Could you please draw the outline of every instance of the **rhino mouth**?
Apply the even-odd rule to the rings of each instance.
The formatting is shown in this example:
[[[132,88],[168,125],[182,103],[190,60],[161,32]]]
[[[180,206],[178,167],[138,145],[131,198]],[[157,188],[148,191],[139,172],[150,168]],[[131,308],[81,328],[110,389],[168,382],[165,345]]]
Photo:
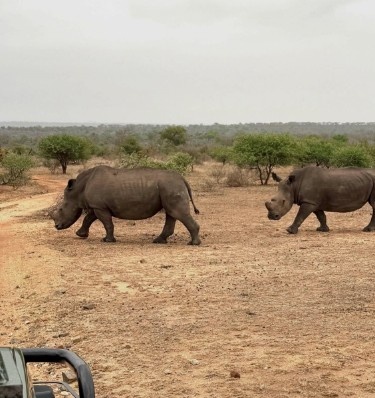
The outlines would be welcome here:
[[[281,216],[280,214],[269,212],[268,214],[268,218],[271,220],[280,220]]]
[[[56,230],[61,230],[69,228],[70,226],[74,224],[76,220],[69,222],[67,222],[55,223],[55,226]]]

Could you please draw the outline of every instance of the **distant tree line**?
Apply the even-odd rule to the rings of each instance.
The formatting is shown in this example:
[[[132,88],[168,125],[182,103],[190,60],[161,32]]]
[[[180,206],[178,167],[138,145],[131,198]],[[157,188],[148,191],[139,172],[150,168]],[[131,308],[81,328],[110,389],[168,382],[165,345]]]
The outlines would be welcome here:
[[[62,173],[66,173],[69,164],[83,162],[94,156],[105,157],[118,160],[118,164],[123,167],[135,167],[139,166],[172,168],[184,173],[192,169],[194,164],[211,158],[225,165],[230,164],[244,170],[255,170],[262,185],[268,184],[272,172],[276,167],[294,165],[301,166],[312,164],[322,167],[343,167],[347,166],[368,167],[375,167],[375,123],[359,124],[270,123],[264,124],[194,126],[168,125],[164,126],[152,125],[51,126],[7,127],[0,128],[0,183],[10,184],[17,179],[21,181],[28,169],[42,159],[44,165],[53,170],[61,168]],[[349,133],[344,133],[349,127],[353,130]],[[288,126],[292,131],[283,132]],[[248,131],[251,126],[255,131]],[[277,131],[269,131],[272,127]]]
[[[291,122],[289,123],[260,123],[220,124],[205,125],[201,124],[180,126],[185,129],[188,141],[193,145],[199,145],[210,144],[218,140],[226,142],[230,141],[239,134],[256,133],[289,133],[293,135],[316,135],[329,138],[335,135],[344,135],[354,139],[365,139],[375,143],[375,123],[311,123]],[[153,142],[159,133],[172,126],[168,125],[134,124],[64,125],[31,125],[19,126],[15,124],[4,125],[0,125],[0,146],[25,145],[31,147],[37,147],[39,139],[44,136],[60,134],[76,135],[88,138],[95,144],[101,146],[115,146],[119,135],[124,134],[136,136],[142,142],[146,143]]]

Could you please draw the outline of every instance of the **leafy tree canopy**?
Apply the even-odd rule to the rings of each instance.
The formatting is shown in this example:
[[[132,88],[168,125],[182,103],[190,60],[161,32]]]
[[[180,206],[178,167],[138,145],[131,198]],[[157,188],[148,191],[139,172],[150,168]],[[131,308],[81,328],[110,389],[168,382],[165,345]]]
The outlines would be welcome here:
[[[336,134],[332,136],[332,140],[337,142],[338,143],[345,144],[349,142],[349,137],[345,134]]]
[[[330,166],[333,153],[338,143],[321,137],[313,136],[309,136],[298,141],[299,146],[298,157],[299,162],[303,165],[310,164],[314,164],[317,166],[323,166],[328,167]]]
[[[129,135],[123,139],[120,145],[121,151],[124,153],[129,155],[133,153],[137,153],[141,152],[142,148],[136,136]]]
[[[187,140],[187,135],[186,128],[182,126],[169,126],[160,132],[160,136],[161,140],[166,142],[174,146],[177,146],[185,144]]]
[[[64,134],[60,135],[52,135],[41,139],[39,143],[39,150],[41,156],[47,159],[55,159],[59,161],[61,165],[63,174],[66,174],[68,164],[75,161],[80,161],[88,159],[90,156],[90,144],[87,139],[71,135]]]
[[[223,146],[219,146],[212,148],[209,153],[212,158],[217,161],[222,163],[224,165],[231,159],[232,155],[232,149],[231,147]]]
[[[258,171],[260,180],[262,185],[266,185],[268,182],[272,171],[275,166],[282,166],[291,164],[296,157],[297,147],[295,138],[294,138],[288,134],[249,134],[238,137],[235,142],[233,147],[235,163],[240,166],[255,167]]]

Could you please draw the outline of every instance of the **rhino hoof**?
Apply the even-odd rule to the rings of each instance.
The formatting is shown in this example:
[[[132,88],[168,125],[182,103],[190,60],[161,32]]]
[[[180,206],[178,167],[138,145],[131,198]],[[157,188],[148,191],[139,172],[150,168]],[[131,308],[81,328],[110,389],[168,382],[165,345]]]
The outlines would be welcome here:
[[[365,226],[367,227],[363,228],[363,231],[366,232],[371,232],[375,231],[375,227],[371,226]]]
[[[77,236],[81,238],[88,238],[89,234],[86,232],[80,232],[79,229],[76,233]]]
[[[116,242],[116,239],[115,238],[111,238],[105,237],[101,240],[104,242],[107,242],[112,243]]]
[[[298,230],[297,228],[289,227],[288,226],[287,231],[288,233],[293,234],[297,234]]]
[[[320,232],[329,232],[329,227],[327,226],[323,227],[318,227],[316,230]]]
[[[194,241],[192,240],[188,242],[188,245],[199,245],[201,244],[201,240],[199,239],[195,240]]]
[[[160,244],[165,244],[167,243],[167,239],[165,238],[163,238],[159,236],[160,237],[155,238],[153,241],[153,243]]]

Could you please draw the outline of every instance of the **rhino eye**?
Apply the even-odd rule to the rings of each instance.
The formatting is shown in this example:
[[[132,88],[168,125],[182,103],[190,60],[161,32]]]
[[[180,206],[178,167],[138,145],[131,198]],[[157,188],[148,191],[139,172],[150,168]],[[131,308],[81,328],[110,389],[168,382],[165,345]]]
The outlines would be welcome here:
[[[285,200],[283,200],[282,204],[284,205],[285,204]]]

